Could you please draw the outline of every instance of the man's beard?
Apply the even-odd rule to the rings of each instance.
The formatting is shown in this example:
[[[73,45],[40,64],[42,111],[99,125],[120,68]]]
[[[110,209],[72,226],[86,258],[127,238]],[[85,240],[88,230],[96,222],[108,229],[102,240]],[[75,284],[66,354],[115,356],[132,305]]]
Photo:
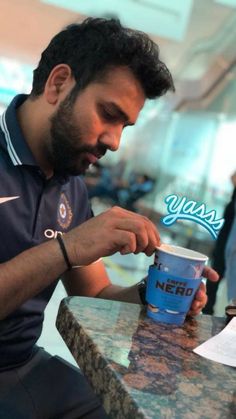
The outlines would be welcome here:
[[[58,109],[51,118],[51,133],[50,144],[48,152],[48,158],[53,168],[55,174],[66,176],[69,175],[76,176],[82,174],[84,174],[90,163],[86,158],[85,153],[90,153],[101,156],[104,155],[106,151],[106,147],[101,144],[95,147],[84,145],[80,128],[78,124],[76,126],[73,120],[73,102],[72,104],[68,96],[60,105]]]

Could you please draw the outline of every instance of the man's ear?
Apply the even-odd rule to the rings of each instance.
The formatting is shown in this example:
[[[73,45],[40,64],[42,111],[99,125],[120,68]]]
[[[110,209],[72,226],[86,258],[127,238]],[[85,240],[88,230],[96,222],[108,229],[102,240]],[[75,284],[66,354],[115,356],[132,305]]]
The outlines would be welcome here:
[[[71,88],[74,83],[74,78],[72,74],[71,68],[66,64],[59,64],[53,68],[46,82],[44,90],[44,94],[49,104],[55,105],[61,97],[65,97]]]

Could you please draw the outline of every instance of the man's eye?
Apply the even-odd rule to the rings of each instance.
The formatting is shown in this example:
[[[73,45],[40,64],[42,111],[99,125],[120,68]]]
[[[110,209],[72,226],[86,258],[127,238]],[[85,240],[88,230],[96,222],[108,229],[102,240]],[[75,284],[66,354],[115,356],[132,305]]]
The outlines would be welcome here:
[[[117,120],[117,116],[116,115],[111,113],[105,109],[103,109],[102,114],[103,118],[107,121],[113,122]]]

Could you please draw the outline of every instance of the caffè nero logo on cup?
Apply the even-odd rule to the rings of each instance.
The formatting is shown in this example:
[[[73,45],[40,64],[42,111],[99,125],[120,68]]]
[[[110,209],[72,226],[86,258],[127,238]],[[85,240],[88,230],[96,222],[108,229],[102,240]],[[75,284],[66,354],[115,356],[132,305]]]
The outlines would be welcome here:
[[[179,220],[186,220],[190,221],[195,222],[205,228],[211,235],[215,240],[224,222],[224,218],[217,218],[216,211],[212,210],[208,211],[205,204],[192,200],[188,200],[187,196],[179,197],[175,194],[167,196],[164,201],[167,205],[168,214],[162,218],[162,222],[164,225],[169,227]]]

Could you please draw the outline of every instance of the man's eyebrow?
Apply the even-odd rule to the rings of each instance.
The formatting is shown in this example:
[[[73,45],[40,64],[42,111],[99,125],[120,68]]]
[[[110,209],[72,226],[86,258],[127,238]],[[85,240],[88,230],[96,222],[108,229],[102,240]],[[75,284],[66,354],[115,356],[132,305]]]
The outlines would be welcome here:
[[[130,126],[135,125],[129,119],[128,115],[120,108],[120,106],[113,102],[108,102],[108,106],[110,107],[112,111],[116,112],[117,116],[125,123],[125,126]]]

